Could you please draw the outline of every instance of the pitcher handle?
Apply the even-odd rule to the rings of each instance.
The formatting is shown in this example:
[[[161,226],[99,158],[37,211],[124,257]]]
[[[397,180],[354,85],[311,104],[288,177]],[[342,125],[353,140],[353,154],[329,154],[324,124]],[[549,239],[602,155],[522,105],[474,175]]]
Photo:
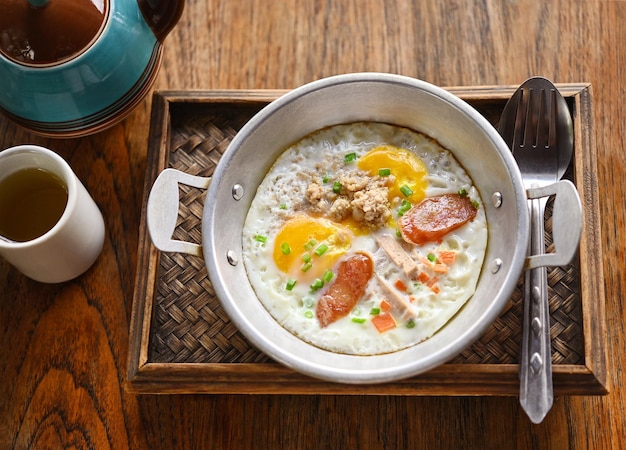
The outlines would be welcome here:
[[[195,256],[202,257],[202,246],[198,244],[172,239],[177,220],[179,207],[179,196],[178,187],[179,183],[202,189],[207,189],[212,178],[195,176],[174,169],[168,168],[161,172],[157,178],[150,192],[147,205],[147,224],[149,233],[153,243],[160,250],[166,252],[174,252],[190,254]]]
[[[159,42],[163,43],[165,38],[175,26],[178,22],[184,9],[185,4],[185,0],[137,0],[139,8],[145,20],[152,30]]]

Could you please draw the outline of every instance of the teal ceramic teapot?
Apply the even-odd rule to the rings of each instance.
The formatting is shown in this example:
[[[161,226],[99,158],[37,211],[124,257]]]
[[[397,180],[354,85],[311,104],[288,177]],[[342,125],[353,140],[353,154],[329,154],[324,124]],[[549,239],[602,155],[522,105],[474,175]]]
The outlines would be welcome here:
[[[160,66],[163,40],[179,20],[185,0],[0,0],[0,110],[17,123],[38,134],[55,137],[76,137],[100,131],[118,122],[134,109],[150,90]]]

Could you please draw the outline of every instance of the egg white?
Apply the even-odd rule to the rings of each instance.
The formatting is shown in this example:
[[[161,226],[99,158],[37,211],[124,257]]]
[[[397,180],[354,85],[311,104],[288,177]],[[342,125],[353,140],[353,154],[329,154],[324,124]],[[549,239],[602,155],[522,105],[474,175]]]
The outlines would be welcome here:
[[[470,178],[451,153],[429,137],[409,129],[373,122],[360,122],[334,126],[315,132],[290,147],[279,157],[258,188],[243,228],[243,258],[249,279],[260,301],[279,324],[300,338],[318,347],[340,353],[366,355],[392,352],[418,343],[430,337],[450,320],[473,294],[482,266],[487,243],[487,224],[482,201]],[[312,293],[308,284],[299,283],[290,291],[285,288],[289,277],[278,269],[273,259],[275,237],[285,221],[306,207],[305,192],[312,178],[347,169],[344,158],[347,153],[356,153],[358,158],[379,145],[390,145],[411,150],[423,161],[428,171],[426,197],[459,192],[463,188],[479,206],[476,218],[446,236],[442,242],[413,247],[412,254],[425,256],[443,250],[457,251],[455,262],[445,274],[438,274],[438,294],[422,283],[409,282],[407,295],[412,296],[413,326],[408,328],[406,321],[399,320],[396,328],[380,334],[371,321],[370,311],[379,306],[384,294],[374,276],[369,282],[365,294],[349,315],[322,329],[315,316],[315,304],[324,289]],[[376,273],[392,284],[399,279],[406,280],[403,273],[379,246],[373,233],[354,237],[349,252],[365,251],[372,255]],[[395,234],[395,229],[385,228],[374,233]],[[260,235],[268,237],[264,243],[255,238]],[[365,319],[364,323],[355,323],[352,318]]]

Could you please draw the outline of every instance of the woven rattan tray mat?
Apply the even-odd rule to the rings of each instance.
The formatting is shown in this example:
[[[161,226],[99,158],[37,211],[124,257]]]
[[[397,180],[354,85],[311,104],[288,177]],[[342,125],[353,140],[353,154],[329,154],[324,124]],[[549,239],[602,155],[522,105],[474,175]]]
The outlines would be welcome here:
[[[290,370],[279,366],[253,347],[229,320],[214,292],[202,259],[189,255],[156,252],[151,245],[142,221],[137,290],[135,294],[129,377],[131,390],[154,392],[246,392],[240,381],[255,381],[254,392],[276,392],[275,374]],[[239,129],[261,108],[279,93],[271,91],[219,91],[215,92],[157,93],[154,98],[146,187],[146,196],[154,179],[163,168],[170,167],[195,175],[210,177],[225,149]],[[581,258],[575,258],[571,264],[562,268],[548,268],[553,363],[555,376],[555,390],[567,393],[603,393],[603,359],[589,361],[590,347],[586,334],[591,328],[587,319],[603,328],[602,315],[598,319],[585,317],[594,307],[584,303],[588,300],[600,301],[604,298],[585,299],[589,286],[581,282]],[[467,389],[438,389],[439,393],[461,394],[468,393],[514,394],[516,366],[520,353],[523,286],[521,278],[505,310],[481,338],[444,366],[455,373],[461,371],[475,375],[476,385]],[[179,218],[173,238],[197,243],[201,242],[201,221],[205,191],[180,185]],[[508,93],[507,89],[459,88],[459,93],[495,125]],[[582,124],[580,115],[587,97],[586,85],[563,87],[578,128]],[[595,173],[594,158],[576,158],[565,176],[582,188],[578,173]],[[585,124],[586,134],[577,129],[575,154],[588,152],[590,124]],[[311,392],[300,388],[300,378],[296,376],[283,387],[289,392]],[[551,245],[550,204],[546,214],[546,241]],[[317,392],[336,391],[324,384],[308,383],[319,388]],[[587,254],[586,249],[595,242],[585,239],[581,246],[581,254]],[[445,370],[437,377],[439,386],[446,385]],[[400,382],[402,394],[411,385]],[[371,391],[387,392],[388,385]],[[583,202],[593,193],[583,192]],[[591,232],[587,221],[586,236]],[[601,288],[592,286],[597,295]],[[576,166],[586,165],[583,172]]]

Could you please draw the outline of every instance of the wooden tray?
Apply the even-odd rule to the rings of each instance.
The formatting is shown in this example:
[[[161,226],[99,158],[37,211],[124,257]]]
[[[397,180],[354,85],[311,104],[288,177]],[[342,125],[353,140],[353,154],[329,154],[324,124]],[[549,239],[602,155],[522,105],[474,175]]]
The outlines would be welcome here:
[[[274,362],[250,345],[229,320],[214,293],[202,259],[188,255],[160,253],[151,243],[145,221],[145,209],[149,191],[158,174],[165,168],[173,167],[195,175],[210,176],[221,155],[239,129],[260,109],[286,91],[251,90],[247,91],[169,91],[154,93],[138,256],[138,266],[131,321],[127,390],[139,393],[244,393],[434,395],[517,395],[519,391],[518,366],[521,339],[522,293],[521,279],[507,307],[483,337],[449,362],[424,374],[398,382],[361,386],[337,384],[309,378]],[[566,268],[548,268],[554,386],[555,394],[604,394],[608,393],[606,366],[603,270],[596,174],[596,152],[593,133],[590,84],[558,85],[570,105],[575,127],[575,151],[573,162],[566,176],[576,183],[584,208],[584,229],[578,258]],[[511,86],[485,86],[481,87],[452,87],[448,90],[469,102],[495,125],[503,107],[515,88]],[[178,227],[173,236],[178,239],[201,243],[200,225],[205,191],[181,185]],[[551,242],[549,211],[546,222],[547,238]]]

